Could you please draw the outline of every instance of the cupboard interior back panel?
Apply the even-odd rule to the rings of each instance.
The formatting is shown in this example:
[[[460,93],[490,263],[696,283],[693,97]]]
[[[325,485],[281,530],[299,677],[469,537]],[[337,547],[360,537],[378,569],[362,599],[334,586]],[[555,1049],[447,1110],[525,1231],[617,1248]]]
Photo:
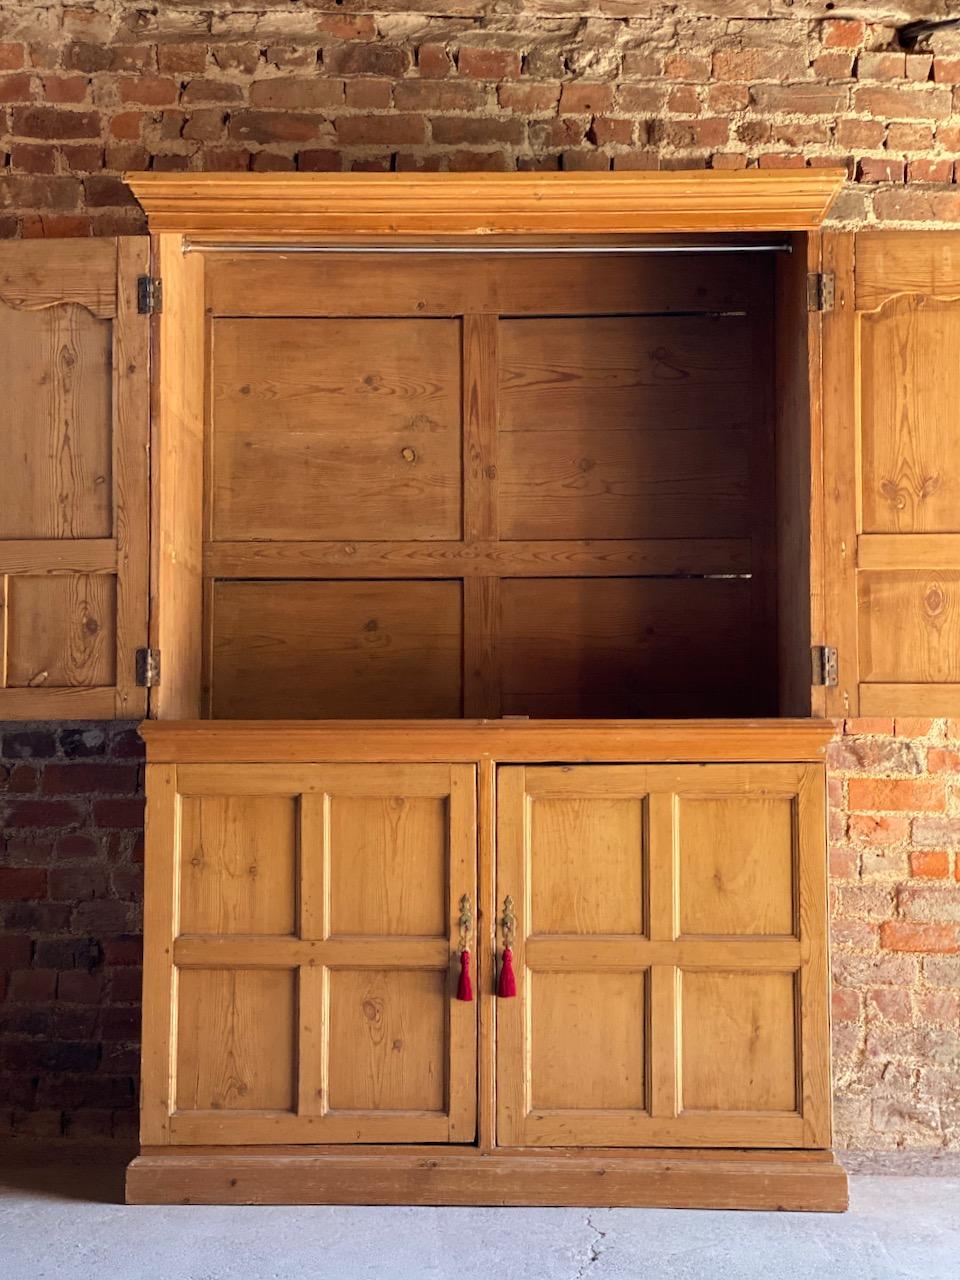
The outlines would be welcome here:
[[[743,255],[733,273],[725,257],[661,259],[379,257],[375,281],[368,261],[355,260],[356,288],[349,287],[350,259],[279,261],[262,290],[242,292],[230,275],[247,269],[243,254],[208,264],[208,390],[205,498],[206,713],[218,717],[646,716],[776,714],[773,268],[763,255]]]

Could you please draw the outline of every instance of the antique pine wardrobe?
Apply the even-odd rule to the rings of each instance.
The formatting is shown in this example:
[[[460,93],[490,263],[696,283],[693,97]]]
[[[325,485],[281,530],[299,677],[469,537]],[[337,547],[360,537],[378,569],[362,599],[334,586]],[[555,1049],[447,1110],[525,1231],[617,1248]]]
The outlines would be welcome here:
[[[10,500],[0,539],[5,624],[0,715],[134,715],[149,711],[141,1154],[127,1173],[130,1201],[572,1204],[844,1208],[847,1183],[831,1147],[824,757],[832,714],[959,713],[957,468],[949,457],[951,364],[960,340],[960,250],[955,236],[817,232],[842,175],[813,170],[783,173],[241,176],[129,175],[154,234],[150,262],[142,241],[102,242],[47,261],[31,246],[0,255],[1,322],[24,321],[23,368],[70,349],[76,357],[48,395],[45,458],[63,459],[57,421],[71,419],[71,465],[43,469]]]

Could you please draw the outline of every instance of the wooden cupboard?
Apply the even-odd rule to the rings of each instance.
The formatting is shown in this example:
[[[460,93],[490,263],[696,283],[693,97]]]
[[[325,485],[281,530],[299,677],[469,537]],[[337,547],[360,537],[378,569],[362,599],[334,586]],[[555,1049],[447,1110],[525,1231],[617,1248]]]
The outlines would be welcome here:
[[[846,1178],[831,1156],[823,757],[830,726],[818,721],[513,722],[503,720],[380,724],[148,723],[148,917],[145,943],[143,1151],[127,1174],[130,1200],[676,1204],[835,1209],[845,1206]],[[456,999],[459,954],[466,944],[476,965],[473,1001]],[[505,943],[511,945],[517,996],[498,995]]]
[[[843,175],[809,172],[457,175],[131,175],[153,242],[78,248],[77,271],[2,259],[0,336],[15,333],[28,382],[57,388],[33,396],[43,426],[30,453],[30,518],[0,528],[5,607],[0,702],[12,714],[149,714],[142,1153],[129,1172],[130,1199],[843,1206],[846,1180],[831,1155],[822,756],[830,725],[812,717],[950,692],[951,549],[943,473],[950,418],[927,412],[918,377],[950,336],[949,284],[933,309],[920,296],[949,277],[950,247],[904,254],[900,286],[883,294],[868,244],[817,229]],[[474,1000],[456,1000],[460,951],[470,950]],[[10,324],[12,309],[48,336],[31,347]],[[506,927],[517,992],[501,995]]]

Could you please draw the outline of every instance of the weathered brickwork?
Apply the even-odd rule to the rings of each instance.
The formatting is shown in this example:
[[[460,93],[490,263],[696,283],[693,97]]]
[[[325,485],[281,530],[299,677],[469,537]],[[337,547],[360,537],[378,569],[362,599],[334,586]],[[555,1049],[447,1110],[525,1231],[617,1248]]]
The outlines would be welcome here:
[[[128,1137],[134,1132],[138,1036],[142,883],[142,771],[140,746],[133,725],[1,725],[0,988],[0,1132],[39,1137]],[[830,749],[830,856],[832,895],[834,1056],[837,1145],[862,1150],[903,1147],[960,1149],[960,720],[847,720]]]
[[[839,1145],[850,1147],[960,1148],[960,720],[850,719],[829,750],[830,858],[832,905],[835,1118]]]
[[[43,1139],[129,1138],[135,1133],[139,1041],[143,836],[142,747],[133,724],[0,724],[0,1089],[0,1133]]]
[[[143,218],[117,175],[125,169],[283,171],[554,168],[577,169],[842,165],[851,179],[834,212],[838,224],[960,223],[960,33],[946,30],[909,49],[900,44],[896,22],[950,10],[949,0],[842,6],[823,0],[694,0],[673,4],[644,0],[419,0],[402,7],[384,3],[372,12],[357,0],[247,0],[215,6],[190,0],[0,0],[0,122],[4,168],[0,183],[0,234],[33,236],[141,231]]]

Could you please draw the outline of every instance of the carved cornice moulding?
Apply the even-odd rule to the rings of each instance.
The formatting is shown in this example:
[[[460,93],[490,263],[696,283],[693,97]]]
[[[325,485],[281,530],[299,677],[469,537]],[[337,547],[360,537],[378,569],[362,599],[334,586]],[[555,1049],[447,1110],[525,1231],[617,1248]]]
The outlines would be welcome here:
[[[804,231],[818,228],[846,178],[841,169],[788,170],[544,173],[478,174],[246,174],[128,173],[123,176],[146,212],[151,232],[210,238],[283,240],[328,237],[347,239],[390,236],[415,237],[501,235],[569,236],[683,232]]]

